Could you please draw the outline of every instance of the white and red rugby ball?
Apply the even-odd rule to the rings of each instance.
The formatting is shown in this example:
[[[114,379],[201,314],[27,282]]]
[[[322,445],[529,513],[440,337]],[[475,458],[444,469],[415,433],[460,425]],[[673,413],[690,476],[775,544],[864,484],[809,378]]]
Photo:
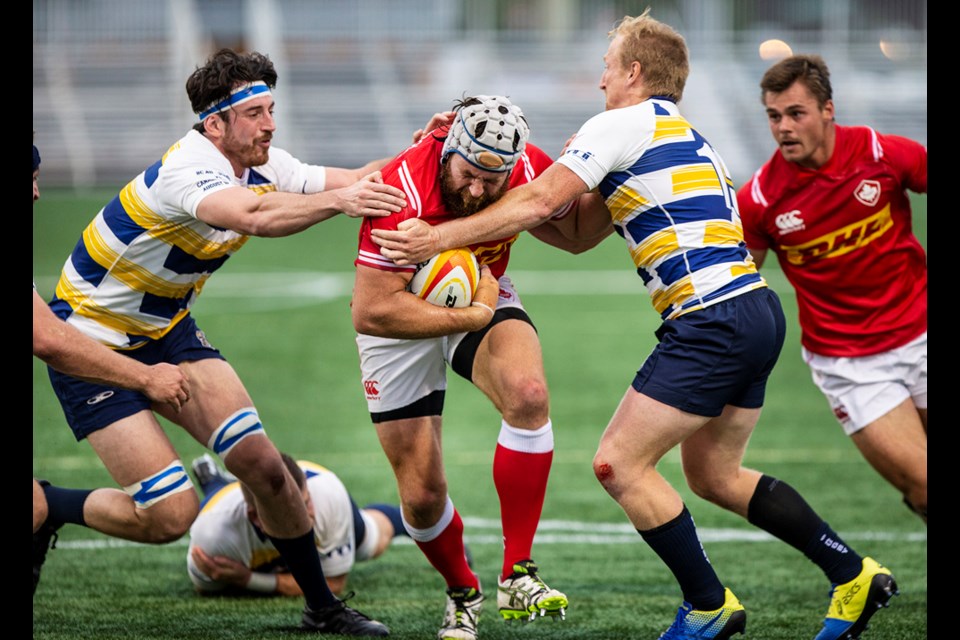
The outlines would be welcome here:
[[[419,264],[409,286],[411,292],[434,305],[455,308],[468,307],[471,303],[479,282],[480,272],[479,264],[473,252],[467,248],[459,248],[441,252],[426,262]]]

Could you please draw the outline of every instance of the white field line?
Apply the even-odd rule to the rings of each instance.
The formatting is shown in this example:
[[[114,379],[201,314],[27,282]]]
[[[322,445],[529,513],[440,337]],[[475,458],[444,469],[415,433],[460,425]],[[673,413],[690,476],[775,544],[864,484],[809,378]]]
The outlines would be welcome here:
[[[599,523],[582,521],[542,520],[539,525],[534,543],[539,545],[546,544],[581,544],[590,545],[613,544],[643,544],[643,540],[629,523]],[[699,528],[698,532],[702,542],[709,543],[734,542],[773,542],[777,539],[755,528],[743,529],[725,528],[721,529]],[[469,545],[501,545],[500,520],[468,517],[464,517],[463,521],[467,531],[492,529],[493,533],[465,533],[464,540]],[[926,532],[898,532],[862,531],[858,532],[839,532],[843,539],[849,541],[875,540],[918,543],[927,543]],[[116,539],[57,541],[56,548],[85,550],[143,546],[155,546]],[[186,536],[167,546],[187,546],[190,537]],[[409,538],[399,536],[392,544],[414,544]]]

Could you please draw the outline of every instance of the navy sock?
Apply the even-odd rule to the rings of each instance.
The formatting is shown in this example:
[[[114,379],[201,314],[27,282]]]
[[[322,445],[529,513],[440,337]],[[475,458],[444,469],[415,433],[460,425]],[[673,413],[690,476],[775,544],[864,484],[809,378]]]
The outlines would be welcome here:
[[[819,517],[799,493],[786,483],[763,474],[748,507],[748,521],[797,549],[823,570],[831,583],[841,584],[853,579],[862,569],[862,558],[844,543],[828,524]]]
[[[314,611],[335,604],[338,600],[328,587],[324,575],[315,541],[314,531],[312,529],[298,538],[284,539],[269,536],[274,545],[280,553],[304,594],[307,605]]]
[[[398,505],[376,503],[367,505],[363,509],[370,509],[379,511],[386,516],[393,526],[394,530],[393,537],[402,536],[409,536],[402,522],[401,510]]]
[[[350,497],[352,513],[352,517],[354,524],[354,548],[359,549],[366,537],[366,525],[363,519],[360,509],[351,495]]]
[[[90,489],[69,489],[54,486],[45,481],[40,481],[48,504],[48,516],[45,522],[57,529],[65,523],[87,526],[83,514],[83,507],[87,497],[94,491]]]
[[[721,607],[725,599],[725,590],[708,559],[699,539],[692,516],[684,504],[683,510],[676,518],[654,529],[646,531],[638,531],[647,544],[657,553],[674,575],[678,582],[682,591],[684,600],[692,605],[695,610],[712,611]]]
[[[803,553],[823,570],[832,584],[843,584],[852,580],[862,571],[862,557],[856,552],[845,544],[826,522],[822,522],[821,526],[804,548]]]

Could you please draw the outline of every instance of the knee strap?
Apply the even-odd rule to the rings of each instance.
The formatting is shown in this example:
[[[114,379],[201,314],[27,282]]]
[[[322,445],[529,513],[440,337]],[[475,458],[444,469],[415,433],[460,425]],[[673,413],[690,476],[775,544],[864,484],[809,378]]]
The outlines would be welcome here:
[[[226,419],[213,433],[208,441],[208,447],[223,460],[235,445],[248,436],[265,433],[255,407],[248,407],[239,410]]]
[[[180,460],[176,460],[158,473],[130,486],[124,487],[124,492],[131,496],[138,508],[147,508],[160,501],[182,491],[192,489],[193,485]]]

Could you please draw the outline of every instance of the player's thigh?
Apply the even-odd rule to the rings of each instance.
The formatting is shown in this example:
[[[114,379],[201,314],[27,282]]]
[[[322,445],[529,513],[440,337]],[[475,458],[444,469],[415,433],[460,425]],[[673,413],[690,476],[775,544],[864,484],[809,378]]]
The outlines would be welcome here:
[[[474,357],[473,372],[473,383],[488,396],[501,411],[520,405],[542,405],[541,413],[548,411],[548,398],[541,346],[534,327],[522,320],[512,319],[500,323],[493,327],[479,344]],[[534,426],[542,426],[542,421]]]
[[[710,419],[680,410],[628,387],[626,392],[601,438],[598,455],[606,463],[622,466],[634,466],[653,467],[669,451],[704,425]]]
[[[200,443],[207,446],[211,435],[231,416],[241,409],[253,407],[253,402],[235,370],[226,360],[211,358],[202,360],[181,362],[179,365],[185,372],[191,384],[191,396],[178,413],[168,406],[159,406],[155,409],[167,419],[184,428]]]
[[[191,484],[177,452],[152,412],[143,410],[87,435],[87,440],[117,484],[133,497],[138,506],[151,507],[143,512],[147,516],[165,521],[183,521],[186,527],[197,514],[199,502],[196,492],[190,489]],[[162,487],[147,503],[141,503],[143,490],[150,487]],[[160,477],[165,478],[166,484],[158,483]]]
[[[926,484],[927,450],[927,436],[924,422],[912,400],[907,399],[885,414],[851,435],[851,439],[868,462],[884,477],[898,487],[903,488],[908,485]]]
[[[123,487],[129,486],[141,481],[164,469],[180,457],[155,416],[149,411],[143,410],[87,435],[87,440],[117,484]]]

